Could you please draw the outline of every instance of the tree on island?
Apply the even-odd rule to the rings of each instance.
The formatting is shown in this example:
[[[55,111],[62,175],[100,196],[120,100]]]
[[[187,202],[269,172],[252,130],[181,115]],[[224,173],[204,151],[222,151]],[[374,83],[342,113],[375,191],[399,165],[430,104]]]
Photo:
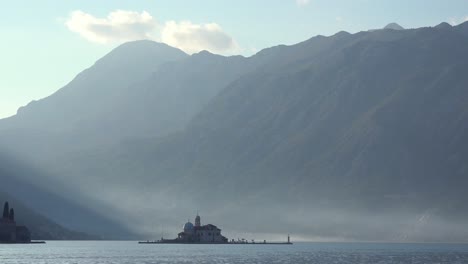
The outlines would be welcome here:
[[[3,218],[8,219],[9,217],[9,206],[8,202],[5,202],[4,207],[3,214]]]
[[[14,221],[14,210],[12,207],[9,212],[9,219],[12,221]]]

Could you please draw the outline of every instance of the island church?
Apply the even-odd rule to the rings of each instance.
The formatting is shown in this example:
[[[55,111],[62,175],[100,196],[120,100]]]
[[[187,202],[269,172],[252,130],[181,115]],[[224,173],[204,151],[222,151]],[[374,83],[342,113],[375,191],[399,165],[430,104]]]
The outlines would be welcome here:
[[[4,205],[3,215],[0,221],[0,243],[31,243],[31,236],[29,230],[24,226],[17,225],[15,220],[14,209],[9,207],[8,201]]]
[[[201,217],[197,214],[195,221],[195,226],[189,220],[183,227],[183,232],[179,233],[177,238],[172,241],[175,243],[227,243],[228,239],[221,234],[221,229],[220,229],[214,225],[210,224],[205,225],[201,225]]]

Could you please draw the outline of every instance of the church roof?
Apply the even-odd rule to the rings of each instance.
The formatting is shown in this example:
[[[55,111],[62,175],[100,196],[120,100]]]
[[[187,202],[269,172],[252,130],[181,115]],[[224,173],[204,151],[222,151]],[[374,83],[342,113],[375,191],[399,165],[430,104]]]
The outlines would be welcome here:
[[[185,232],[192,230],[193,230],[194,226],[191,222],[186,222],[188,223],[184,224],[183,229]]]
[[[211,224],[207,224],[209,225],[205,225],[197,227],[197,226],[193,228],[196,230],[212,230],[216,229],[217,230],[222,230],[220,229],[216,226]]]

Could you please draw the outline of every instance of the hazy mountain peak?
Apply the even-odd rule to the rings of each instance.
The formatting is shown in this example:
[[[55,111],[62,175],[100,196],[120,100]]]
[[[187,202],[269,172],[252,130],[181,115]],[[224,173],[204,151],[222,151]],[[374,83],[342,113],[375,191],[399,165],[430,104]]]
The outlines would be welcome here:
[[[164,64],[186,58],[188,55],[182,51],[169,45],[148,40],[141,40],[124,43],[117,47],[100,59],[92,66],[78,74],[71,82],[47,98],[32,102],[18,111],[18,116],[9,117],[9,124],[16,123],[16,127],[32,127],[36,126],[50,130],[63,130],[74,129],[78,126],[82,128],[87,124],[92,129],[94,121],[105,115],[120,102],[118,98],[123,98],[132,94],[128,87],[139,82],[146,80]]]
[[[404,28],[398,24],[396,23],[392,23],[388,24],[388,25],[384,27],[384,29],[399,30],[404,30]]]
[[[199,52],[192,55],[202,55],[211,54],[209,55],[214,54],[206,50],[203,50]]]
[[[341,37],[351,35],[349,32],[345,31],[340,31],[338,32],[332,36],[336,37]]]
[[[456,29],[461,31],[463,34],[468,35],[468,21],[465,22],[460,24],[456,26]]]
[[[183,53],[185,53],[184,52],[180,50],[165,43],[158,42],[150,40],[135,40],[137,41],[132,41],[126,42],[120,45],[114,49],[114,51],[128,49],[138,49],[142,48],[149,49],[153,49],[157,48],[158,49],[177,50]]]
[[[128,59],[143,60],[151,57],[158,58],[165,58],[162,60],[166,60],[166,58],[181,58],[188,55],[181,50],[170,46],[164,43],[161,43],[149,40],[138,40],[124,43],[118,46],[97,62],[98,63],[106,62],[110,60],[112,64],[116,62],[113,60],[130,60]]]
[[[220,55],[214,54],[206,50],[203,50],[197,53],[192,54],[192,57],[197,58],[203,58],[215,56],[222,56]]]
[[[436,26],[435,27],[435,28],[442,29],[451,29],[452,27],[449,23],[445,22],[443,22],[441,23]]]

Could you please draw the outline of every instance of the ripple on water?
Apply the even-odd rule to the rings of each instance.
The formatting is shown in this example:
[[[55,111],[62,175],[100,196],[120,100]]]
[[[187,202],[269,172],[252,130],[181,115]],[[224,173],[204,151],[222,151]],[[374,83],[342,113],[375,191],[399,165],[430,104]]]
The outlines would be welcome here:
[[[135,242],[96,241],[74,242],[62,241],[64,242],[51,241],[44,245],[0,245],[0,264],[15,264],[31,263],[44,264],[89,264],[159,263],[166,264],[184,263],[221,264],[256,263],[260,264],[267,263],[312,263],[341,264],[345,263],[376,264],[402,263],[423,264],[457,264],[468,263],[468,245],[404,244],[336,243],[298,243],[291,246],[287,245],[160,245],[140,245]]]

